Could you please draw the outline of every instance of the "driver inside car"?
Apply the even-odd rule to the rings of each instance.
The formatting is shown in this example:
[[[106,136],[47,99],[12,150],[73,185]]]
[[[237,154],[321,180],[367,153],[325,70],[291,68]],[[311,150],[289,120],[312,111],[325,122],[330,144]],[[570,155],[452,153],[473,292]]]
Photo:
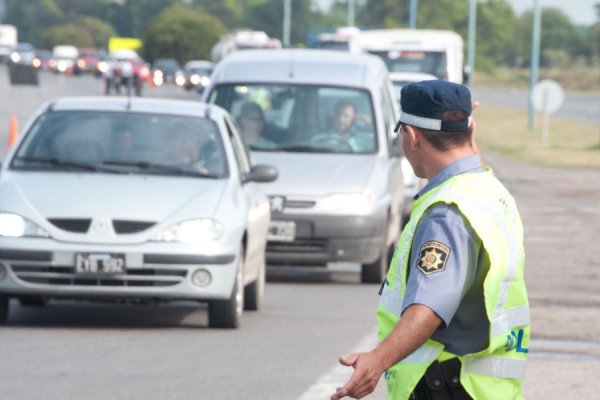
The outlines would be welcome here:
[[[341,100],[336,103],[334,115],[332,122],[332,127],[329,133],[317,135],[312,140],[313,144],[329,146],[338,148],[342,151],[363,152],[372,150],[373,145],[372,140],[373,133],[364,132],[366,127],[370,125],[370,118],[358,114],[355,104],[349,100]],[[365,139],[371,139],[366,142]]]

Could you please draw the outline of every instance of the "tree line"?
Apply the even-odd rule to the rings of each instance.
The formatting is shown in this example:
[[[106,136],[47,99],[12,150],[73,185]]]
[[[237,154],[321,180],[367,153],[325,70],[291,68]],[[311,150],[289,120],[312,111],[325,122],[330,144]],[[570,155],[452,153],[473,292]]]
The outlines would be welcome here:
[[[271,37],[282,38],[284,0],[27,0],[7,0],[3,22],[18,26],[20,41],[27,41],[39,48],[49,48],[57,44],[71,44],[81,47],[106,47],[110,36],[138,37],[144,41],[143,55],[150,60],[159,57],[174,57],[181,61],[209,57],[212,45],[226,32],[238,29],[264,30]],[[476,64],[478,68],[491,71],[498,65],[522,67],[530,64],[532,12],[516,15],[506,0],[488,0],[477,4]],[[596,6],[596,23],[589,26],[576,26],[560,9],[542,8],[541,41],[541,65],[547,67],[567,67],[576,63],[598,67],[600,63],[600,1]],[[311,0],[292,0],[291,42],[296,46],[305,46],[309,33],[346,25],[347,0],[335,0],[329,10],[322,10]],[[467,40],[469,0],[437,0],[418,2],[417,27],[425,29],[448,29],[456,31]],[[355,24],[362,28],[400,28],[408,26],[410,0],[357,0]]]

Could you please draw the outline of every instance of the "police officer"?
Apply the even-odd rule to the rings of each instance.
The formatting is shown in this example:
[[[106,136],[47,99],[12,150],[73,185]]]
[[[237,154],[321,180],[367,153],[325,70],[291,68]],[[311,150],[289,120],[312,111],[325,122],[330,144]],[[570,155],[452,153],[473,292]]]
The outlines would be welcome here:
[[[341,364],[354,367],[354,373],[348,382],[331,396],[332,400],[348,397],[361,398],[373,391],[381,375],[385,377],[389,399],[522,399],[521,388],[529,339],[529,311],[524,278],[524,257],[522,224],[513,198],[488,168],[482,167],[473,138],[471,94],[466,87],[446,81],[437,80],[409,84],[401,90],[401,117],[396,128],[401,134],[404,153],[417,175],[430,181],[415,197],[411,217],[401,236],[386,279],[382,286],[380,302],[377,312],[380,344],[373,351],[340,357]]]

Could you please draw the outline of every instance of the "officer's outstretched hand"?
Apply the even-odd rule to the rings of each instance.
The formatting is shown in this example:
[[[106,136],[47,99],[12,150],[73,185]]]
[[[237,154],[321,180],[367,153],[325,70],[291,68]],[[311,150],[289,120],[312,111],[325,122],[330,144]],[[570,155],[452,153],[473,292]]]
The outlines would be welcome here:
[[[350,366],[354,368],[354,372],[348,382],[342,388],[337,388],[336,393],[331,396],[330,400],[338,400],[347,397],[359,399],[373,392],[377,384],[380,377],[385,370],[382,362],[374,351],[364,353],[355,353],[349,356],[341,356],[338,361],[345,366]]]

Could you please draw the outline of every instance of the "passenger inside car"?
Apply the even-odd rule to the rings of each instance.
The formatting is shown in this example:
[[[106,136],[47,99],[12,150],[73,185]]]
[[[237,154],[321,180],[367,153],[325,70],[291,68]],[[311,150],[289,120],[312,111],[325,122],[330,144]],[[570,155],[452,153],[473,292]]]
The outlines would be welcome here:
[[[203,174],[218,175],[222,174],[223,168],[223,161],[220,149],[214,136],[206,132],[198,132],[193,130],[190,126],[179,124],[166,136],[167,148],[168,149],[167,160],[168,164],[174,164]]]
[[[241,105],[240,114],[238,119],[238,123],[241,129],[240,132],[244,140],[251,148],[264,149],[273,149],[277,147],[275,143],[264,137],[266,125],[264,115],[262,109],[256,102],[250,101],[246,101]]]

